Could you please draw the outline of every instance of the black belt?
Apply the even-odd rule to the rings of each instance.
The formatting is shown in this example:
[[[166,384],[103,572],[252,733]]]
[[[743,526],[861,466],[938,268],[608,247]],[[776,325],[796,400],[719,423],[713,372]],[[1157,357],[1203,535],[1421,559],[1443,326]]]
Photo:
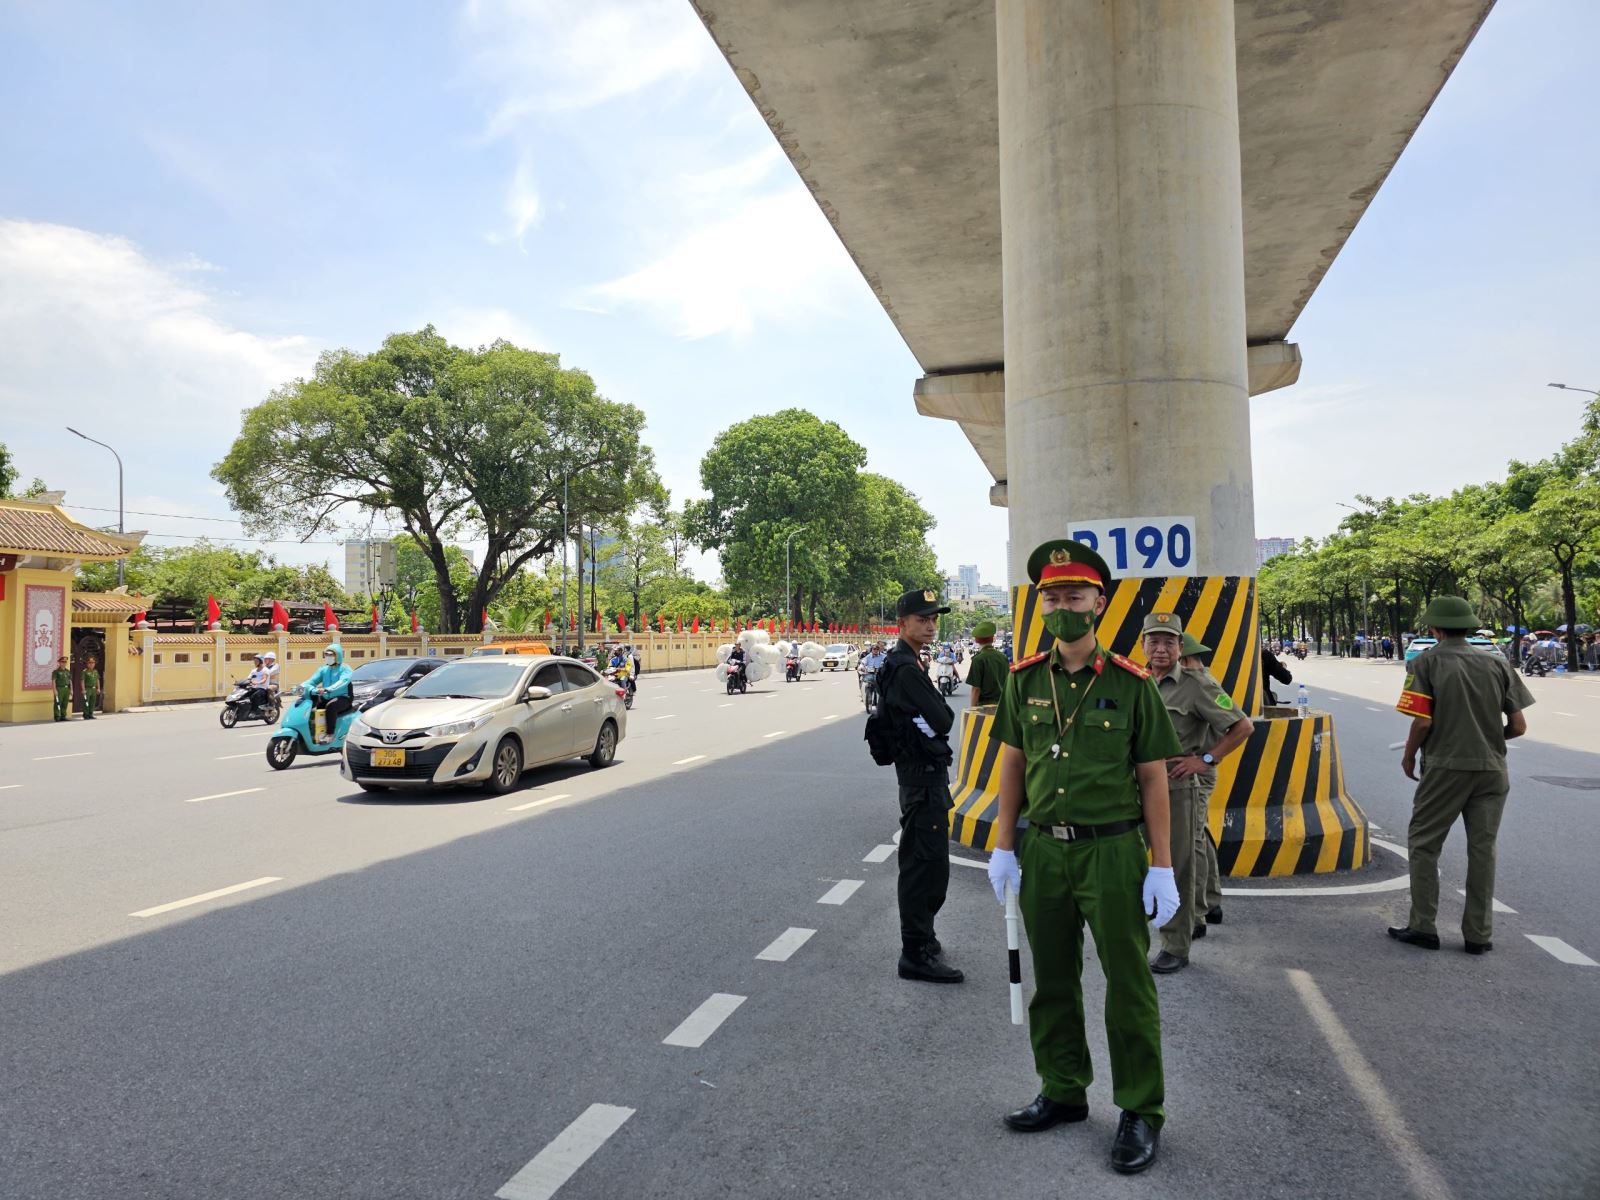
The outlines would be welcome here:
[[[1071,842],[1078,840],[1107,838],[1120,835],[1143,825],[1142,819],[1129,819],[1121,821],[1097,825],[1054,825],[1031,823],[1029,827],[1055,839]]]

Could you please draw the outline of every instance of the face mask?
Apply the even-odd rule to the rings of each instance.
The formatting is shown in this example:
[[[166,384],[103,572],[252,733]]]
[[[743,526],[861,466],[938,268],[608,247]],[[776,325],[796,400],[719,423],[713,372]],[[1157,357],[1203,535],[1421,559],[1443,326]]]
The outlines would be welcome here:
[[[1094,629],[1094,614],[1060,609],[1044,614],[1042,620],[1045,628],[1056,640],[1064,642],[1074,642],[1080,640]]]

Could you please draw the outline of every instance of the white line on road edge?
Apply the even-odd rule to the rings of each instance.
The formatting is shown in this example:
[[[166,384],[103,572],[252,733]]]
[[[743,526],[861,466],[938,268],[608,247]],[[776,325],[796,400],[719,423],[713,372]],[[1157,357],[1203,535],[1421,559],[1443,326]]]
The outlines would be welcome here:
[[[246,758],[254,758],[259,757],[259,752],[248,752],[250,753],[220,756],[214,761],[225,761]]]
[[[688,1048],[699,1048],[736,1009],[746,1001],[744,996],[716,993],[706,1000],[663,1040],[663,1044]]]
[[[265,787],[255,787],[187,799],[185,803],[198,803],[206,801],[266,791]]]
[[[1415,1195],[1422,1200],[1450,1200],[1451,1193],[1442,1176],[1427,1155],[1383,1086],[1381,1080],[1362,1054],[1310,975],[1303,970],[1290,968],[1287,973],[1304,1006],[1326,1041],[1384,1141],[1409,1178]]]
[[[507,808],[507,812],[518,812],[525,811],[562,800],[571,798],[571,794],[559,794]]]
[[[1528,939],[1560,961],[1573,965],[1586,966],[1600,966],[1595,960],[1580,952],[1561,939],[1551,936],[1527,934]]]
[[[785,962],[815,934],[816,930],[792,926],[756,955],[756,960],[774,962]]]
[[[263,877],[131,913],[130,917],[143,918],[158,915],[181,908],[201,903],[275,882],[281,881],[281,877]]]
[[[784,735],[787,731],[781,730],[762,735],[764,740],[769,739]]]
[[[896,847],[892,844],[880,844],[867,854],[862,861],[868,863],[881,863],[896,853]]]
[[[1282,898],[1358,895],[1403,890],[1409,886],[1409,874],[1371,883],[1299,888],[1221,888],[1224,896],[1236,896]],[[1373,836],[1371,842],[1407,860],[1407,848]]]
[[[1497,913],[1504,913],[1516,915],[1516,910],[1505,904],[1497,898],[1492,897],[1492,910]],[[1464,897],[1467,893],[1464,889],[1458,888],[1456,890],[1458,894]]]
[[[1378,838],[1370,838],[1371,842],[1395,854],[1404,860],[1409,860],[1409,853],[1406,847],[1390,841]]]
[[[78,757],[91,756],[94,752],[79,752],[35,757],[32,761],[46,761]]]
[[[633,1108],[594,1103],[564,1130],[496,1193],[497,1200],[548,1200],[635,1112]]]
[[[847,879],[840,880],[817,901],[818,904],[837,905],[843,905],[863,884],[865,880]]]
[[[686,758],[674,761],[672,765],[684,765],[705,759],[707,755],[701,754],[697,754]]]

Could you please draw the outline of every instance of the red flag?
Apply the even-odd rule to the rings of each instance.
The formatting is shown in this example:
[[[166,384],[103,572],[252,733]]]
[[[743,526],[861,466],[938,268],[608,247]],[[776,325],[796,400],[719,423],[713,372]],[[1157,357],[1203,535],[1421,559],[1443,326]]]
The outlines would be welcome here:
[[[697,635],[700,631],[700,619],[697,614],[692,620],[692,627],[691,632]],[[681,625],[681,617],[680,619],[680,627]]]
[[[274,629],[281,629],[286,631],[289,621],[287,612],[280,602],[272,600],[271,624]]]
[[[683,621],[680,613],[676,620],[676,633],[681,634],[683,631]]]
[[[597,610],[595,617],[595,632],[598,634],[603,632],[603,618]]]
[[[488,622],[487,610],[485,605],[481,610],[481,620],[480,622],[481,626],[486,626]]]
[[[663,633],[667,633],[667,627],[666,619],[664,614],[658,614],[658,624],[659,632]],[[681,633],[681,617],[679,620],[679,630]]]
[[[324,604],[324,624],[326,629],[330,631],[337,630],[339,627],[338,619],[331,607],[326,601]]]
[[[619,630],[619,632],[626,632],[627,627],[626,614],[619,611],[617,619]]]
[[[379,628],[378,607],[374,604],[371,610],[371,623],[372,627],[371,632],[376,633]]]
[[[544,628],[549,629],[551,625],[552,617],[551,611],[547,608],[545,612],[544,623]]]
[[[415,634],[419,632],[420,626],[416,609],[414,608],[411,615],[411,631]]]
[[[220,621],[221,614],[219,605],[214,595],[208,595],[207,621],[209,627],[215,628]]]

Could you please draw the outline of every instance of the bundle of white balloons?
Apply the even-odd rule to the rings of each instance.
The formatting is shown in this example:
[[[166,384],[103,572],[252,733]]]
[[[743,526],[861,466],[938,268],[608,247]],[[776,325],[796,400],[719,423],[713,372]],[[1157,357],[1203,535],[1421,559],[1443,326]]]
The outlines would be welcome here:
[[[738,635],[737,642],[745,650],[747,678],[753,683],[759,682],[782,670],[784,661],[793,650],[800,655],[800,668],[803,675],[810,675],[819,672],[824,647],[814,641],[792,642],[785,640],[774,642],[764,629],[745,630]],[[726,643],[718,647],[717,678],[724,678],[731,672],[727,662],[734,643]]]

